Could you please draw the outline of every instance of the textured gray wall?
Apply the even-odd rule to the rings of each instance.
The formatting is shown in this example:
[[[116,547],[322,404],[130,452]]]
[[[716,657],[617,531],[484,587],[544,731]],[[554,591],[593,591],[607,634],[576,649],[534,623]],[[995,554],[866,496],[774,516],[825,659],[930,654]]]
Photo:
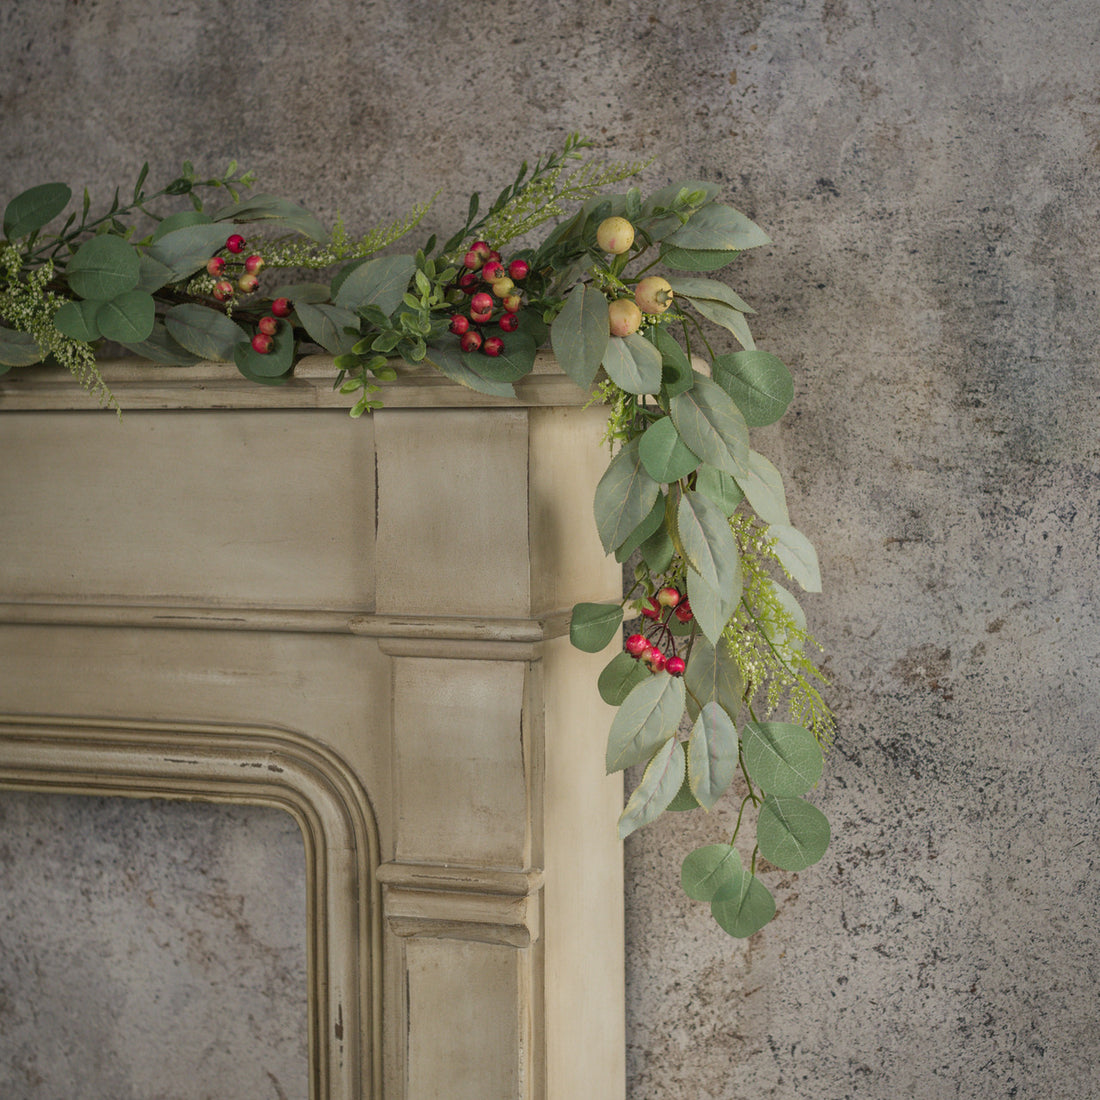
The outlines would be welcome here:
[[[219,169],[231,156],[259,171],[265,186],[364,228],[441,189],[431,228],[453,225],[471,189],[500,187],[517,161],[581,129],[611,157],[653,156],[648,184],[684,175],[720,181],[730,200],[769,228],[776,245],[746,258],[736,285],[758,308],[757,340],[791,364],[798,392],[786,421],[756,439],[787,475],[792,514],[820,550],[827,593],[805,603],[828,657],[841,732],[817,798],[834,825],[834,843],[822,865],[778,881],[779,918],[748,944],[728,941],[677,887],[681,854],[719,835],[726,822],[660,822],[627,844],[631,1100],[760,1097],[869,1100],[1100,1095],[1100,1034],[1095,1026],[1100,892],[1093,870],[1100,820],[1097,702],[1098,403],[1096,226],[1100,215],[1100,102],[1096,82],[1100,12],[1094,0],[954,0],[671,0],[666,4],[517,0],[473,4],[244,0],[218,5],[218,27],[197,0],[158,5],[126,0],[11,0],[0,8],[0,195],[52,177],[91,185],[101,196],[146,157],[161,178],[184,156]],[[17,802],[12,812],[44,852],[86,812]],[[0,862],[0,891],[18,893],[25,873]],[[0,957],[0,1010],[14,965]],[[0,1052],[12,1059],[0,1011]]]

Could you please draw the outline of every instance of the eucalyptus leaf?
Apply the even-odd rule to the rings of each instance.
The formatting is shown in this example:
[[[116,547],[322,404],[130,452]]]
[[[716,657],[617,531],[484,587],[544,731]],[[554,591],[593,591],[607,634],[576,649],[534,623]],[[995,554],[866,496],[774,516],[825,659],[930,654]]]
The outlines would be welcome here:
[[[135,289],[141,291],[152,294],[176,278],[175,271],[146,253],[140,255],[139,268],[139,280]]]
[[[153,242],[145,253],[173,272],[175,279],[186,278],[205,266],[211,257],[225,246],[228,236],[238,231],[238,226],[201,222],[171,230]]]
[[[647,472],[656,481],[667,484],[675,482],[693,472],[700,464],[699,458],[691,452],[678,436],[675,426],[669,417],[662,417],[651,424],[640,438],[639,453]]]
[[[757,841],[762,855],[771,863],[785,870],[794,872],[802,870],[819,861],[827,849],[830,838],[829,824],[823,813],[803,799],[795,797],[778,797],[768,793],[761,805],[757,823]]]
[[[749,722],[742,733],[742,747],[746,767],[753,780],[767,793],[779,796],[800,796],[809,791],[820,779],[823,769],[823,753],[814,735],[808,730],[796,724],[779,722]]]
[[[615,707],[621,706],[634,687],[652,677],[646,665],[624,651],[620,651],[601,672],[597,684],[599,693],[604,702]]]
[[[6,368],[30,366],[42,360],[45,355],[31,334],[0,326],[0,365]]]
[[[749,448],[748,429],[743,416],[728,394],[711,380],[695,372],[693,386],[670,400],[670,412],[680,438],[703,462],[728,473],[736,475],[747,465]]]
[[[65,273],[70,286],[74,293],[85,299],[108,301],[136,287],[140,278],[140,262],[137,252],[121,237],[105,234],[85,241],[78,249],[71,259]]]
[[[695,722],[689,739],[688,760],[688,774],[692,792],[699,803],[708,810],[712,808],[729,786],[738,768],[738,737],[736,728],[727,711],[718,703],[711,701],[703,705]]]
[[[181,366],[192,366],[200,362],[200,358],[187,351],[171,337],[163,323],[155,322],[153,329],[148,338],[140,342],[124,343],[125,347],[136,355],[164,365]]]
[[[660,493],[660,486],[646,472],[640,460],[638,440],[634,439],[625,444],[612,460],[597,486],[594,499],[594,510],[597,528],[605,552],[610,553],[623,543],[648,515]]]
[[[95,316],[95,322],[102,335],[108,339],[121,343],[139,342],[148,338],[152,333],[155,320],[155,303],[153,297],[145,291],[134,289],[101,304]]]
[[[711,901],[711,913],[718,924],[730,935],[736,938],[746,938],[765,927],[774,916],[776,908],[774,899],[770,892],[756,876],[745,872],[732,892],[723,891],[722,896]]]
[[[661,672],[652,675],[632,690],[616,714],[609,733],[606,760],[608,774],[648,760],[658,747],[675,734],[685,709],[685,693],[683,679]]]
[[[822,591],[820,568],[816,552],[808,538],[795,528],[786,524],[771,523],[768,533],[776,539],[774,551],[780,562],[795,581],[805,590],[811,592],[818,592]]]
[[[458,350],[457,343],[452,349],[438,345],[429,345],[423,361],[453,381],[481,393],[498,397],[515,398],[515,391],[511,383],[494,381],[481,377],[467,365],[468,355]]]
[[[713,363],[713,378],[735,401],[750,427],[769,425],[779,420],[786,411],[794,395],[793,381],[787,367],[773,354],[758,350],[749,350],[718,356]]]
[[[217,310],[201,305],[188,303],[176,306],[169,310],[165,316],[165,324],[169,333],[177,343],[203,360],[234,361],[234,352],[238,345],[249,342],[248,335],[241,327]]]
[[[634,334],[630,337],[610,337],[605,348],[602,364],[610,379],[623,390],[635,394],[657,393],[661,385],[662,370],[660,354],[650,342]]]
[[[63,183],[56,182],[38,185],[27,190],[14,197],[6,206],[3,217],[3,230],[7,239],[14,241],[41,229],[61,213],[70,201],[72,193],[70,187]]]
[[[493,381],[511,383],[519,380],[529,374],[533,367],[537,348],[534,339],[525,333],[517,331],[503,336],[504,347],[500,354],[494,357],[483,355],[470,354],[468,360],[472,369],[481,376]]]
[[[214,214],[214,219],[219,222],[231,221],[250,222],[271,220],[277,222],[308,237],[318,243],[327,244],[329,235],[323,224],[310,212],[300,205],[279,197],[262,193],[251,195],[242,201],[222,208]]]
[[[619,604],[580,603],[574,606],[570,621],[569,634],[572,645],[583,651],[593,653],[603,650],[619,633],[623,620],[623,607]]]
[[[551,344],[558,364],[581,389],[588,389],[592,384],[605,353],[610,336],[607,299],[598,289],[586,284],[578,284],[569,294],[561,311],[550,327]]]
[[[415,258],[410,255],[392,255],[369,260],[351,271],[340,285],[334,296],[335,304],[357,311],[367,305],[375,305],[386,316],[391,315],[399,306],[416,269]]]
[[[639,828],[651,822],[663,813],[675,797],[681,784],[684,770],[684,752],[682,744],[673,736],[655,752],[644,772],[642,780],[632,794],[619,819],[618,830],[620,839],[624,839]]]
[[[739,853],[732,845],[716,844],[693,849],[683,861],[681,871],[681,886],[688,897],[698,901],[711,902],[716,896],[736,894],[744,873]]]
[[[694,213],[685,224],[666,237],[668,243],[678,248],[708,250],[742,250],[769,244],[771,240],[762,229],[740,212],[724,204],[709,203]]]
[[[357,315],[350,310],[327,304],[312,304],[304,300],[295,299],[293,304],[299,320],[313,341],[335,356],[349,352],[359,339],[358,334],[359,320]],[[353,329],[352,333],[346,332],[347,327]]]
[[[282,297],[297,302],[301,301],[311,304],[327,303],[331,294],[329,284],[317,282],[305,282],[291,284],[281,284],[268,292],[268,297],[273,300]]]
[[[729,715],[736,717],[740,709],[744,686],[737,664],[725,643],[713,644],[705,638],[697,637],[694,641],[684,674],[685,685],[688,691],[687,704],[689,714],[693,719],[697,718],[700,706],[712,702],[720,704]]]
[[[158,223],[151,236],[151,241],[155,242],[172,231],[190,226],[204,224],[210,224],[211,218],[203,212],[195,210],[185,210],[173,213],[167,216]],[[222,228],[223,240],[229,235]]]
[[[291,332],[284,329],[274,338],[269,352],[262,354],[255,351],[247,341],[236,346],[233,355],[234,361],[241,373],[251,379],[261,378],[266,379],[284,378],[293,369],[295,345]]]
[[[95,341],[102,335],[96,321],[96,316],[102,303],[94,300],[74,300],[64,303],[56,312],[52,321],[59,332],[72,339],[87,342]]]

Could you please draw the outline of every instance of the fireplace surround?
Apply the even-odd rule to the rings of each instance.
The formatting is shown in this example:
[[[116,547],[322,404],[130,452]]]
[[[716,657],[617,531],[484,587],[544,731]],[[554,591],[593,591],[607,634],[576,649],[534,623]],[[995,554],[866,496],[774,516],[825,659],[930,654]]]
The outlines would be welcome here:
[[[0,496],[6,521],[0,532],[0,786],[13,789],[254,804],[281,808],[299,822],[307,856],[310,1100],[566,1100],[583,1095],[622,1097],[624,1089],[622,875],[615,821],[622,803],[621,777],[603,776],[603,748],[610,715],[594,686],[605,657],[580,654],[567,643],[568,610],[575,601],[618,598],[620,568],[602,554],[589,507],[602,468],[602,417],[546,357],[509,402],[463,390],[429,371],[405,370],[371,420],[352,421],[330,384],[331,360],[304,360],[286,387],[254,387],[223,364],[180,369],[112,362],[103,371],[125,411],[122,421],[96,410],[63,375],[35,367],[0,377]]]

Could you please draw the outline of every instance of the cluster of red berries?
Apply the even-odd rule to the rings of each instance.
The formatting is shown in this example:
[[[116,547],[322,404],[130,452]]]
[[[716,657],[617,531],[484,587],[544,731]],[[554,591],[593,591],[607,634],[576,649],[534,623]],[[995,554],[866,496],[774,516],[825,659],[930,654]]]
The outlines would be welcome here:
[[[675,587],[664,587],[655,596],[649,597],[641,612],[642,616],[656,623],[659,634],[669,639],[673,636],[667,625],[670,616],[675,615],[680,623],[689,623],[693,617],[689,602]],[[633,657],[644,661],[653,672],[667,671],[672,676],[682,676],[686,666],[685,660],[674,653],[669,656],[657,645],[642,633],[637,633],[628,637],[625,644],[625,651]]]
[[[243,268],[235,285],[226,277],[228,260],[217,254],[206,265],[207,272],[217,279],[212,295],[219,301],[225,301],[233,297],[238,289],[244,293],[254,293],[258,287],[259,281],[257,273],[264,266],[264,258],[258,254],[252,254],[243,259]],[[278,298],[273,301],[270,315],[262,318],[257,324],[258,332],[250,339],[253,350],[260,354],[266,354],[271,351],[273,340],[279,329],[280,319],[289,316],[293,308],[287,298]],[[241,234],[232,234],[226,240],[224,250],[236,256],[243,252],[247,242]]]
[[[500,254],[484,241],[477,241],[468,249],[463,261],[465,271],[457,280],[456,289],[469,296],[469,313],[455,313],[451,319],[449,330],[460,338],[460,346],[464,352],[480,351],[489,356],[499,356],[504,349],[504,340],[498,335],[485,336],[482,326],[495,320],[498,327],[505,333],[514,332],[519,326],[518,312],[522,304],[522,294],[515,284],[526,278],[530,269],[526,260],[514,259],[505,267]],[[498,302],[502,312],[497,313]]]
[[[270,314],[260,319],[257,325],[258,331],[251,339],[251,345],[254,351],[260,354],[268,354],[271,350],[274,338],[278,331],[280,324],[280,319],[288,316],[292,310],[292,306],[289,300],[283,296],[272,301]]]

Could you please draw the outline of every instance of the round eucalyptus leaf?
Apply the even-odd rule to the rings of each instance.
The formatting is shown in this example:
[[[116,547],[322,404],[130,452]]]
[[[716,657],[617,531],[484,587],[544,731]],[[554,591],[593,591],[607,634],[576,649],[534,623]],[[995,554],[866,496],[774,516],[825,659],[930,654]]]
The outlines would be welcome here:
[[[90,342],[99,338],[101,333],[95,318],[101,304],[96,301],[74,301],[65,302],[54,315],[53,322],[56,328],[64,335],[79,341]]]
[[[639,454],[647,472],[654,480],[666,484],[674,483],[699,468],[700,460],[681,440],[671,419],[665,416],[651,424],[642,436],[639,445]]]
[[[741,859],[737,850],[732,845],[716,844],[697,848],[684,859],[681,870],[681,885],[687,896],[695,900],[709,902],[720,896],[728,895],[737,891],[744,875]]]
[[[603,650],[618,633],[623,621],[623,607],[619,604],[578,603],[573,609],[569,628],[570,640],[573,646],[583,651],[593,653]]]
[[[813,734],[799,725],[779,722],[749,722],[742,733],[742,748],[746,767],[753,779],[766,793],[781,796],[799,796],[809,791],[820,778],[823,768],[823,756],[821,748]]]
[[[772,864],[788,871],[799,871],[817,862],[827,849],[830,837],[830,829],[824,814],[805,800],[795,797],[777,797],[768,793],[762,803],[757,823],[757,839],[761,854]]]
[[[71,189],[65,183],[46,183],[31,188],[14,197],[6,206],[3,217],[3,228],[5,236],[10,240],[16,240],[42,228],[63,211],[71,197]]]
[[[604,702],[612,706],[620,707],[634,687],[650,677],[649,669],[640,661],[624,651],[615,655],[601,673],[597,682],[598,691]]]
[[[735,893],[730,896],[724,896],[711,902],[712,916],[724,931],[736,938],[746,938],[763,928],[775,914],[775,902],[770,892],[759,879],[745,872]]]
[[[137,252],[121,236],[101,235],[90,239],[81,245],[70,261],[65,273],[72,290],[82,298],[103,301],[109,301],[135,288],[140,280],[140,261]]]
[[[136,289],[124,293],[111,300],[101,304],[95,316],[95,321],[104,337],[120,343],[140,342],[147,339],[152,333],[155,320],[155,305],[153,297],[148,293]]]
[[[251,378],[282,378],[292,370],[295,345],[290,331],[284,331],[274,338],[270,351],[264,355],[255,351],[249,342],[238,344],[233,351],[234,362],[245,376]]]
[[[236,346],[248,343],[248,336],[242,328],[218,310],[197,304],[188,303],[171,308],[165,316],[165,325],[172,338],[184,348],[203,360],[233,361]]]

